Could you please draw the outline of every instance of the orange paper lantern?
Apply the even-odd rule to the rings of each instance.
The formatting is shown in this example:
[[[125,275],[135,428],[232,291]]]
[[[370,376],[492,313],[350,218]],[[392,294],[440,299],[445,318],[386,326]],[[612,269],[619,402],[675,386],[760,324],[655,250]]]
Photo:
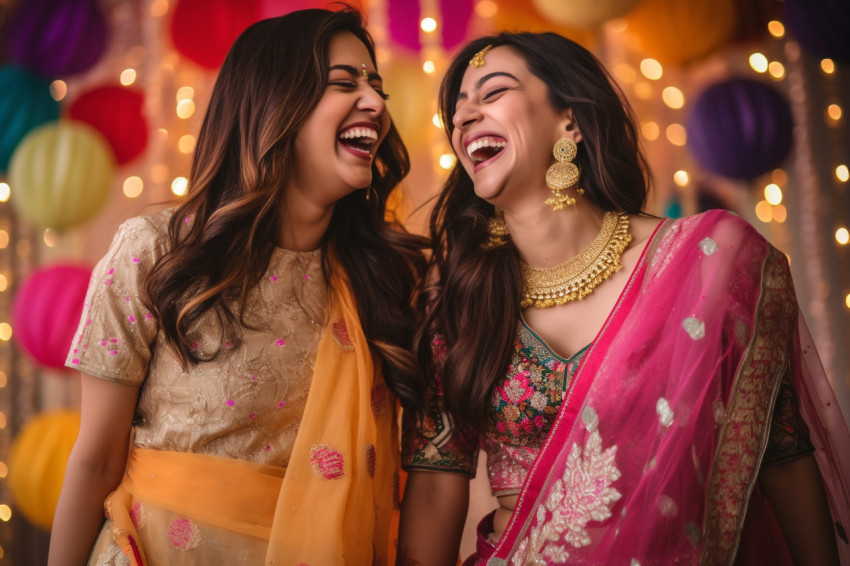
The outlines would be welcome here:
[[[647,55],[667,64],[680,65],[706,56],[726,44],[733,36],[736,30],[736,13],[734,0],[644,0],[625,16],[628,24],[627,36],[636,48]]]
[[[10,451],[7,483],[15,503],[25,517],[34,524],[46,530],[50,530],[64,479],[68,459],[78,434],[80,425],[80,416],[78,411],[62,410],[39,415],[22,429],[14,440]]]
[[[630,10],[636,4],[638,0],[534,0],[533,4],[542,15],[554,23],[578,29],[593,29],[608,20],[622,16]]]
[[[553,32],[558,33],[588,48],[592,46],[595,40],[595,35],[592,31],[585,29],[578,29],[562,25],[545,17],[530,3],[524,0],[497,0],[496,5],[498,10],[488,20],[494,32],[508,31]]]

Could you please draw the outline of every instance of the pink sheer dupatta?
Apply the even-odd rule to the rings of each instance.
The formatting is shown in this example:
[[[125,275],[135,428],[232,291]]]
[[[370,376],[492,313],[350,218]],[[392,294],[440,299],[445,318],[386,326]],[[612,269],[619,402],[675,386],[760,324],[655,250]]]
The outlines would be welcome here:
[[[567,392],[557,420],[531,468],[510,523],[487,564],[732,564],[740,546],[747,555],[758,537],[741,536],[750,501],[757,513],[773,513],[752,495],[769,431],[772,408],[781,378],[789,371],[810,431],[836,523],[842,561],[850,559],[850,548],[841,534],[850,521],[849,481],[850,437],[798,311],[786,259],[740,218],[725,212],[715,211],[666,223],[652,239],[614,309],[585,357]]]

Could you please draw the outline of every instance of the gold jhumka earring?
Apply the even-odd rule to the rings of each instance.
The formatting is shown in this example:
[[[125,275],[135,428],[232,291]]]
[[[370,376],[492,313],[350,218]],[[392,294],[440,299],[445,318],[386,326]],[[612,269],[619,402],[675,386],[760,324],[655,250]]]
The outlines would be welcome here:
[[[574,197],[564,193],[565,189],[578,183],[580,175],[578,168],[572,161],[577,154],[577,146],[574,141],[569,138],[563,137],[558,140],[552,149],[556,162],[550,166],[545,175],[545,181],[547,185],[553,192],[553,196],[545,201],[545,204],[551,206],[554,211],[559,211],[569,206],[573,206],[577,203]],[[585,193],[583,189],[577,187],[576,192],[579,196]]]
[[[485,249],[489,249],[507,244],[507,240],[510,234],[509,229],[504,219],[504,211],[497,207],[494,210],[494,215],[488,220],[488,229],[489,239],[481,246]]]

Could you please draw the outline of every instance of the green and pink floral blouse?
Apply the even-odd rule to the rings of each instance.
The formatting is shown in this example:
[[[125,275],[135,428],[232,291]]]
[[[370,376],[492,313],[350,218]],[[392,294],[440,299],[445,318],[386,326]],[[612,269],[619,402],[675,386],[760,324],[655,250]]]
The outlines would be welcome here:
[[[442,389],[439,379],[435,379],[423,415],[405,414],[402,448],[402,467],[409,471],[422,470],[458,473],[474,477],[480,448],[486,452],[489,481],[494,497],[519,494],[528,471],[544,441],[560,408],[565,393],[589,345],[569,358],[559,356],[520,318],[513,354],[504,379],[493,389],[488,414],[488,427],[485,435],[456,426],[445,409]],[[807,427],[799,413],[796,397],[787,376],[783,381],[776,402],[768,445],[763,460],[763,466],[783,462],[813,451]],[[444,354],[445,345],[440,338],[434,341],[434,352],[438,359]]]

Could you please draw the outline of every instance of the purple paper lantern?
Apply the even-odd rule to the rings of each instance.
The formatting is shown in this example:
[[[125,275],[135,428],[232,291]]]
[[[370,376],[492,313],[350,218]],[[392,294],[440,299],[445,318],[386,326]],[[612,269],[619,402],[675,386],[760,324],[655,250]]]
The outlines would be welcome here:
[[[18,344],[37,362],[51,368],[62,369],[79,323],[91,274],[91,269],[78,265],[59,264],[37,270],[26,280],[16,294],[13,309],[13,320],[14,336]]]
[[[790,33],[809,53],[819,58],[830,58],[850,63],[850,2],[846,0],[784,0],[784,20]]]
[[[59,2],[52,0],[28,0],[19,3],[10,23],[7,27],[9,31],[9,57],[18,64],[47,77],[67,76],[82,72],[90,68],[100,59],[106,48],[108,36],[108,25],[98,0],[79,0]]]
[[[749,79],[733,79],[711,86],[701,94],[695,104],[687,125],[688,145],[702,166],[711,171],[732,179],[751,179],[780,166],[791,148],[793,123],[789,107],[782,95],[769,85]]]

